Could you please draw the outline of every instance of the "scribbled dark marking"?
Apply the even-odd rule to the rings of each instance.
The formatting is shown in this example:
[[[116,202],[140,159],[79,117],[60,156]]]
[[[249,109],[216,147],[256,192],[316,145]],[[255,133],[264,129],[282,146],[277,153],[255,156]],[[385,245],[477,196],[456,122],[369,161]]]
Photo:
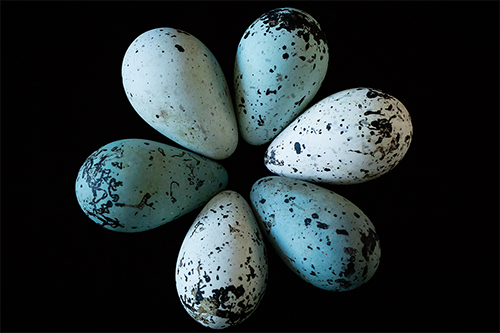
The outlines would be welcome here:
[[[174,181],[173,180],[170,184],[170,193],[166,192],[168,193],[166,194],[171,196],[171,202],[174,203],[178,200],[173,196],[173,184],[177,184],[175,185],[180,186],[178,182]]]
[[[127,207],[136,208],[140,210],[141,210],[146,206],[152,207],[153,205],[153,203],[147,203],[147,200],[151,198],[151,195],[148,193],[146,193],[141,200],[139,204],[132,205],[130,204],[118,203],[114,204],[118,207]]]
[[[109,208],[113,207],[113,202],[117,202],[120,197],[115,193],[118,187],[124,184],[118,181],[110,175],[111,169],[105,168],[106,159],[111,156],[119,158],[123,156],[123,150],[118,147],[111,148],[112,155],[105,153],[108,149],[102,149],[95,152],[86,159],[81,171],[81,176],[85,181],[92,192],[92,201],[89,203],[92,209],[84,208],[86,214],[95,218],[102,222],[101,227],[109,226],[113,228],[124,227],[117,218],[113,219],[105,215],[110,213]],[[103,203],[108,196],[112,199]]]

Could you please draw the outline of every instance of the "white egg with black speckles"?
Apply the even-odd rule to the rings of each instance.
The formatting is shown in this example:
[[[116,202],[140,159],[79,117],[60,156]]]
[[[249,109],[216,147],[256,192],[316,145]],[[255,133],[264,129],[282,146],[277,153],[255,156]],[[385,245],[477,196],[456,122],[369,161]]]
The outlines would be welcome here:
[[[132,42],[125,54],[122,65],[122,77],[124,89],[131,104],[138,114],[152,127],[167,137],[186,148],[204,156],[214,159],[224,159],[230,156],[236,148],[238,140],[238,132],[236,118],[228,85],[221,68],[215,57],[201,41],[185,31],[171,28],[158,28],[145,32]]]
[[[293,121],[269,146],[265,154],[264,162],[269,170],[278,175],[320,183],[339,184],[353,184],[365,182],[379,177],[389,172],[401,161],[407,152],[412,141],[413,129],[410,115],[404,105],[396,98],[379,90],[368,88],[355,88],[336,93],[318,102]]]
[[[268,267],[266,250],[264,242],[251,208],[244,198],[235,191],[223,191],[210,200],[200,213],[187,233],[180,249],[176,265],[176,286],[179,297],[185,309],[191,317],[201,324],[214,329],[221,329],[236,325],[247,319],[256,309],[263,297],[267,286]]]
[[[296,117],[301,113],[319,90],[327,71],[329,56],[328,46],[326,37],[319,24],[312,16],[305,12],[294,8],[278,8],[264,14],[251,24],[243,35],[238,46],[234,70],[235,100],[235,109],[238,120],[240,132],[244,140],[253,145],[261,145],[270,141],[277,135]]]
[[[250,195],[250,200],[257,220],[268,239],[280,257],[290,269],[304,280],[321,289],[340,292],[352,290],[359,287],[370,280],[378,268],[381,253],[379,238],[372,223],[364,213],[350,201],[334,192],[311,183],[284,177],[271,176],[260,179],[253,185]]]
[[[228,182],[228,174],[221,165],[202,156],[168,145],[148,140],[136,139],[125,139],[116,141],[105,145],[90,155],[81,167],[77,176],[75,187],[77,199],[82,209],[91,220],[103,227],[110,230],[129,233],[146,231],[163,225],[201,206],[226,187]]]

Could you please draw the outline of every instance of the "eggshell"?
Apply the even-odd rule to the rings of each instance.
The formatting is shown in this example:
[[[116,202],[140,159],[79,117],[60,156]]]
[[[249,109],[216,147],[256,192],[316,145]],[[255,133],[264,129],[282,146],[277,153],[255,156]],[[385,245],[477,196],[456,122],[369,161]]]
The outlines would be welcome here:
[[[241,134],[244,140],[253,145],[261,145],[270,141],[277,135],[296,117],[302,112],[318,91],[326,74],[329,59],[328,46],[326,37],[317,21],[310,15],[304,11],[292,8],[277,8],[266,13],[253,22],[243,35],[238,46],[234,70],[235,100],[235,108]]]
[[[203,205],[227,186],[228,178],[226,170],[219,164],[206,158],[190,152],[164,144],[152,141],[139,139],[127,139],[116,141],[103,146],[88,157],[80,169],[76,181],[75,187],[77,199],[82,209],[89,218],[106,229],[122,232],[140,232],[158,227],[179,217]]]
[[[288,267],[304,280],[319,288],[331,291],[348,291],[359,287],[371,279],[378,267],[381,255],[379,238],[372,223],[364,213],[350,201],[334,192],[311,183],[284,177],[271,176],[260,179],[253,185],[250,195],[251,204],[258,222],[270,242],[280,257]]]
[[[248,318],[255,310],[262,299],[266,289],[268,272],[267,256],[265,246],[257,223],[249,205],[242,196],[233,191],[223,191],[210,200],[200,213],[187,233],[181,247],[176,266],[176,286],[179,297],[184,307],[191,317],[203,325],[215,329],[226,328],[240,323]]]
[[[215,57],[205,45],[195,37],[182,30],[170,28],[158,28],[145,32],[132,42],[125,54],[122,65],[122,76],[124,89],[132,106],[143,119],[156,130],[182,146],[197,153],[213,159],[224,159],[230,156],[236,148],[238,139],[238,130],[231,97],[227,83],[221,68]]]
[[[356,88],[338,92],[318,102],[293,121],[269,146],[265,154],[264,162],[269,170],[278,175],[320,183],[339,184],[353,184],[365,182],[379,177],[389,172],[401,161],[407,152],[412,141],[413,129],[410,115],[404,105],[396,98],[379,90],[368,88]]]

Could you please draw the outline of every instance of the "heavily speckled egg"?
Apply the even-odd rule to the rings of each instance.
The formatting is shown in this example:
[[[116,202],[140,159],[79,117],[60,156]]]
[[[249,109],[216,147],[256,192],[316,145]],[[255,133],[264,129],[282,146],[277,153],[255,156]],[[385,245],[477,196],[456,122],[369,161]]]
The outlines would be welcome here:
[[[381,255],[379,238],[372,223],[362,211],[347,199],[329,190],[311,183],[284,177],[271,176],[260,179],[253,185],[250,195],[251,204],[258,222],[279,256],[289,268],[304,280],[319,288],[331,291],[347,291],[359,287],[371,279],[378,267]]]
[[[143,33],[130,45],[125,54],[122,65],[122,78],[126,95],[135,110],[152,127],[167,137],[186,148],[200,154],[213,159],[224,159],[230,156],[236,148],[238,140],[237,122],[228,85],[221,68],[215,57],[203,43],[187,32],[171,28],[158,28]]]
[[[223,191],[210,200],[200,213],[187,233],[180,249],[176,265],[176,286],[179,297],[185,309],[191,317],[203,325],[215,329],[226,328],[240,323],[248,318],[258,306],[266,290],[268,271],[266,248],[257,223],[249,205],[241,195],[233,191]]]
[[[357,88],[338,92],[318,102],[293,121],[286,129],[277,136],[267,149],[264,160],[268,169],[278,175],[320,183],[339,184],[352,184],[365,182],[379,177],[389,172],[404,158],[412,140],[413,130],[410,115],[404,105],[396,98],[379,90],[368,88]]]
[[[234,70],[235,100],[235,108],[241,134],[243,139],[253,145],[261,145],[270,141],[277,135],[296,117],[301,113],[316,94],[322,83],[327,71],[329,56],[327,40],[317,21],[308,14],[300,10],[292,8],[280,8],[269,11],[253,22],[243,35],[238,46]]]
[[[77,177],[75,186],[77,199],[82,209],[89,218],[106,229],[123,232],[140,232],[158,227],[179,217],[201,206],[226,187],[228,182],[227,172],[221,165],[202,156],[164,144],[152,141],[139,139],[124,139],[107,144],[90,155],[80,169]]]

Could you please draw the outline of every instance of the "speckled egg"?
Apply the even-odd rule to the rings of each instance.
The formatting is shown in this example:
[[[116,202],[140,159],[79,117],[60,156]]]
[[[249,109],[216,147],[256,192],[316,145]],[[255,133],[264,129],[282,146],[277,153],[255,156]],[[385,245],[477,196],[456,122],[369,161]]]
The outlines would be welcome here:
[[[236,148],[238,140],[237,124],[229,88],[221,68],[215,57],[203,43],[187,32],[171,28],[159,28],[145,32],[132,42],[125,54],[122,65],[122,76],[124,89],[132,106],[143,119],[156,130],[182,146],[197,153],[213,159],[224,159],[230,156]]]
[[[200,213],[188,231],[182,244],[176,264],[176,288],[182,304],[189,315],[202,325],[215,329],[222,329],[241,323],[251,315],[262,299],[267,285],[268,268],[266,250],[257,222],[249,205],[241,195],[233,191],[223,191],[210,200]]]
[[[106,229],[122,232],[140,232],[158,227],[179,217],[203,205],[227,186],[228,178],[226,170],[219,164],[206,158],[190,152],[164,144],[152,141],[139,139],[124,139],[107,144],[90,155],[80,169],[75,184],[77,199],[82,209],[90,219]]]
[[[407,152],[412,140],[413,130],[410,115],[404,105],[396,98],[379,90],[368,88],[357,88],[338,92],[318,102],[293,121],[268,147],[264,160],[268,169],[278,175],[320,183],[339,184],[353,184],[365,182],[379,177],[389,172],[401,161]]]
[[[243,35],[238,46],[234,70],[235,100],[235,108],[241,134],[243,139],[253,145],[261,145],[270,141],[277,135],[295,118],[301,113],[316,94],[322,83],[327,71],[329,56],[327,40],[317,21],[306,12],[292,8],[278,8],[265,13],[250,25]]]
[[[359,287],[372,278],[379,264],[381,252],[379,238],[372,223],[362,211],[347,199],[329,190],[315,184],[283,177],[271,176],[260,179],[253,185],[250,195],[251,204],[258,222],[279,256],[289,268],[304,280],[319,288],[331,291],[348,291]]]

